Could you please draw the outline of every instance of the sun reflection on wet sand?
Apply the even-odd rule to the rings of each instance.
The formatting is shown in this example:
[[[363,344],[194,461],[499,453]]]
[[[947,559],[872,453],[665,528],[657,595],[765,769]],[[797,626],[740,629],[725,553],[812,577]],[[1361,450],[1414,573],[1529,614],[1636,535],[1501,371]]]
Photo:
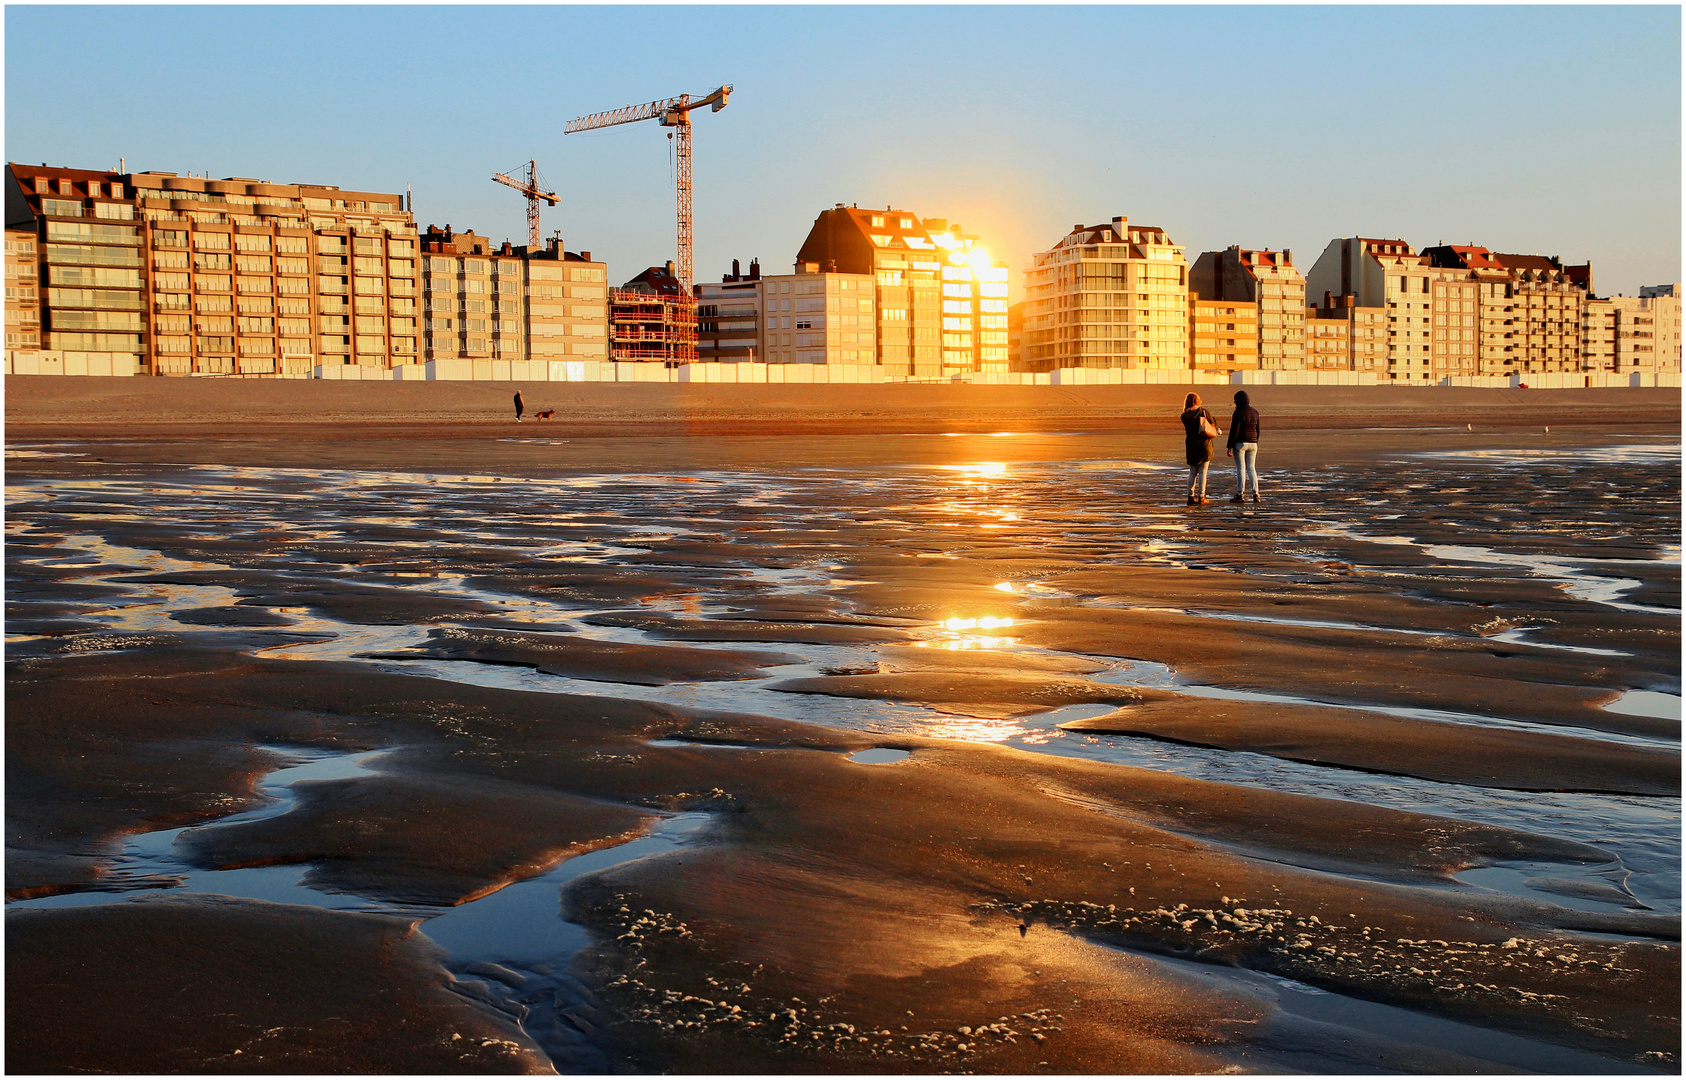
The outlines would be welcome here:
[[[969,479],[994,479],[1008,476],[1006,462],[992,461],[986,461],[967,464],[945,465],[939,467],[943,470],[958,473],[962,476]]]
[[[937,714],[923,724],[926,737],[950,739],[989,743],[1004,743],[1022,734],[1022,729],[1019,721],[1008,719],[986,719],[944,714]]]

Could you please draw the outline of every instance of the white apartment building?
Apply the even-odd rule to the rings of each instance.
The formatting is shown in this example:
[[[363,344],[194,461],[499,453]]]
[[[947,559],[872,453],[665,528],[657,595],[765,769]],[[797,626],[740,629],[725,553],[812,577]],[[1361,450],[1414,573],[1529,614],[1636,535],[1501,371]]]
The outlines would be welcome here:
[[[1026,275],[1023,364],[1027,370],[1043,371],[1066,367],[1186,369],[1190,367],[1189,271],[1181,246],[1174,244],[1162,228],[1131,225],[1125,216],[1097,226],[1077,225],[1051,249],[1035,254]]]
[[[1006,371],[1008,363],[1007,293],[1009,271],[957,224],[890,208],[878,212],[841,204],[820,214],[797,256],[797,274],[870,276],[873,280],[876,361],[890,377],[939,378],[980,371]],[[766,327],[773,363],[797,346],[785,344],[783,296],[781,292],[776,344],[772,344],[773,327]]]
[[[874,364],[878,362],[878,317],[876,275],[821,272],[811,264],[801,264],[798,273],[699,284],[697,289],[699,329],[698,360],[703,361],[830,364]]]
[[[608,358],[606,265],[591,261],[588,253],[563,252],[555,242],[537,253],[505,243],[494,248],[487,239],[474,233],[430,226],[421,237],[424,268],[424,341],[421,360],[526,361],[604,360]]]
[[[1256,342],[1257,367],[1267,370],[1299,370],[1306,367],[1306,282],[1292,261],[1291,251],[1254,250],[1233,246],[1223,251],[1204,252],[1189,268],[1191,290],[1202,301],[1244,301],[1257,305]],[[1196,356],[1196,366],[1203,366]]]
[[[1638,298],[1620,296],[1609,298],[1614,314],[1614,370],[1619,373],[1629,372],[1676,373],[1681,372],[1682,338],[1681,284],[1642,287]]]
[[[1313,295],[1354,296],[1357,308],[1386,308],[1386,372],[1377,372],[1379,378],[1410,384],[1428,385],[1436,380],[1433,363],[1433,282],[1441,278],[1425,256],[1416,254],[1405,241],[1356,237],[1332,240],[1306,276],[1306,289]]]

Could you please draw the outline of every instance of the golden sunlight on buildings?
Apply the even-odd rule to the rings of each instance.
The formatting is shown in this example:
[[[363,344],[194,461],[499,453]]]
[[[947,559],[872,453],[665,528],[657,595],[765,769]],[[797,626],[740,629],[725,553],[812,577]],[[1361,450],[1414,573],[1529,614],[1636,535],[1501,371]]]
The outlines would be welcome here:
[[[1161,228],[1131,225],[1126,217],[1114,217],[1108,225],[1078,225],[1051,249],[1036,254],[1027,272],[1023,338],[1023,366],[1029,371],[1046,371],[1069,367],[1177,370],[1189,368],[1188,268],[1182,251]]]

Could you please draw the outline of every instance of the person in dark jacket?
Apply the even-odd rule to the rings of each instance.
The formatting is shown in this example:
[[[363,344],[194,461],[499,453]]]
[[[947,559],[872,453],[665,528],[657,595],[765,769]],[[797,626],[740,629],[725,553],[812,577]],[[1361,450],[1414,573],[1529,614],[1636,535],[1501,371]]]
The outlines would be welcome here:
[[[1257,409],[1250,405],[1249,396],[1245,391],[1237,391],[1234,396],[1235,409],[1227,442],[1227,453],[1234,458],[1237,466],[1238,488],[1231,501],[1242,502],[1246,494],[1250,475],[1253,501],[1259,502],[1257,463],[1260,417]]]
[[[1190,469],[1188,505],[1201,505],[1210,502],[1205,496],[1207,472],[1211,458],[1214,435],[1206,435],[1202,429],[1202,421],[1209,423],[1216,434],[1216,423],[1207,409],[1203,407],[1199,395],[1191,392],[1185,398],[1185,408],[1179,417],[1185,429],[1185,456]]]
[[[521,422],[524,409],[522,398],[518,390],[514,395],[513,403],[517,422]]]

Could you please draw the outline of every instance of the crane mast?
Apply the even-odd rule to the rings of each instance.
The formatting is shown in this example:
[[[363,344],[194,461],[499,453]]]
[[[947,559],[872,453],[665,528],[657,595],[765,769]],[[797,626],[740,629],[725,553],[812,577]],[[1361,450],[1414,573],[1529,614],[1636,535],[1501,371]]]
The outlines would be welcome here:
[[[732,87],[727,83],[697,101],[686,95],[589,115],[572,120],[564,130],[568,134],[651,119],[674,129],[677,199],[677,274],[682,295],[689,299],[693,283],[693,228],[691,133],[691,112],[706,106],[716,113],[726,106]]]
[[[492,180],[515,189],[527,197],[528,211],[529,251],[536,251],[541,247],[539,199],[544,199],[553,206],[558,204],[559,200],[555,192],[545,192],[540,187],[535,161],[530,160],[527,167],[525,180],[518,180],[503,173],[493,174]]]

